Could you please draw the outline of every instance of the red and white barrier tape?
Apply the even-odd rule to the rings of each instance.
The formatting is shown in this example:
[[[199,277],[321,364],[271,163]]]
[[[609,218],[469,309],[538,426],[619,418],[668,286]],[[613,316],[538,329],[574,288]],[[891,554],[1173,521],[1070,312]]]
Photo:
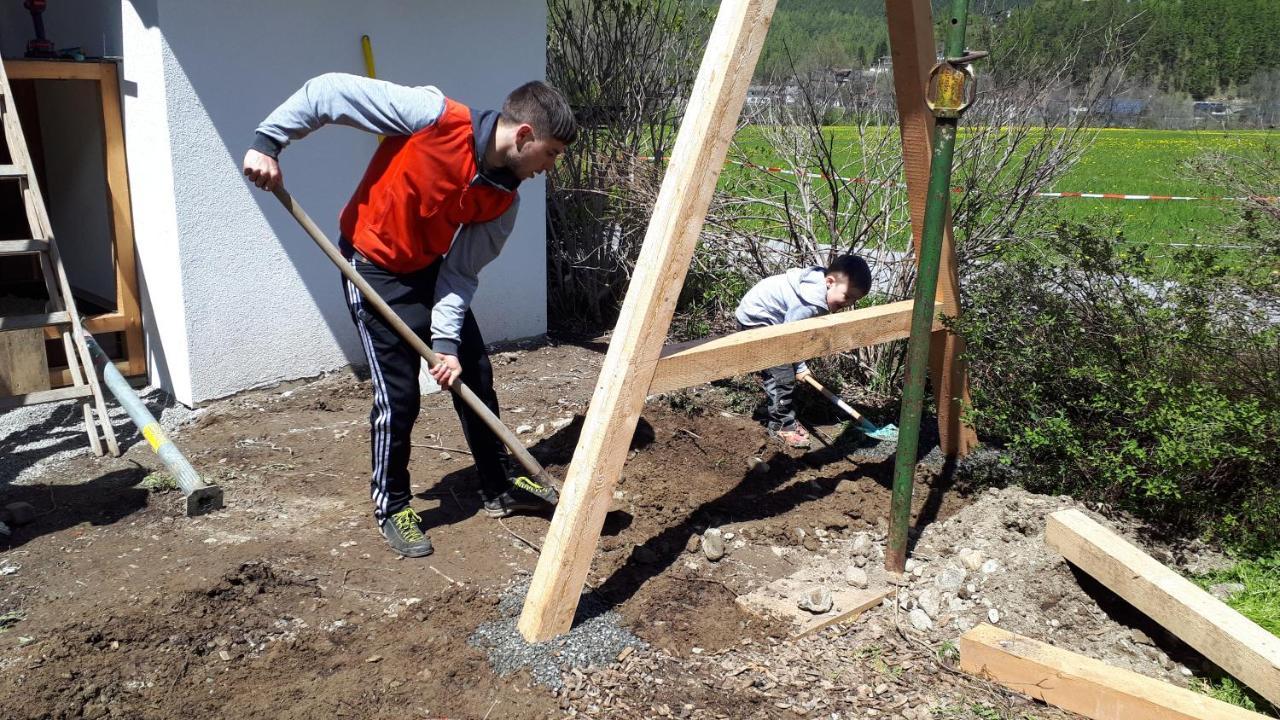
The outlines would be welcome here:
[[[1075,192],[1036,192],[1033,196],[1047,198],[1077,198],[1140,201],[1251,201],[1270,203],[1280,202],[1280,196],[1267,196],[1263,195],[1234,197],[1222,196],[1184,196]],[[749,162],[730,160],[729,163],[773,174],[798,175],[795,171],[777,167],[764,166]],[[873,180],[861,177],[851,177],[836,176],[835,179],[858,184],[877,184],[885,186],[905,187],[905,183],[887,180]],[[827,175],[819,173],[802,173],[807,177],[817,179],[826,179]],[[653,157],[642,156],[636,159],[643,161],[654,161]],[[963,188],[952,188],[953,192],[963,192]]]

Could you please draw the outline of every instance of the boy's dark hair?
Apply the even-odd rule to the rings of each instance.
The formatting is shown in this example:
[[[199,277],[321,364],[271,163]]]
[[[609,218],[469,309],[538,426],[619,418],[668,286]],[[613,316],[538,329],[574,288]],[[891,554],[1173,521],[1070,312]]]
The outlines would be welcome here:
[[[845,254],[835,258],[826,269],[827,276],[837,273],[845,275],[852,287],[862,291],[864,295],[869,293],[871,289],[871,272],[867,262],[857,255]]]
[[[531,125],[538,134],[546,134],[566,144],[572,143],[576,138],[578,131],[578,125],[568,101],[558,89],[544,82],[538,81],[531,81],[513,90],[505,99],[500,116],[507,122]]]

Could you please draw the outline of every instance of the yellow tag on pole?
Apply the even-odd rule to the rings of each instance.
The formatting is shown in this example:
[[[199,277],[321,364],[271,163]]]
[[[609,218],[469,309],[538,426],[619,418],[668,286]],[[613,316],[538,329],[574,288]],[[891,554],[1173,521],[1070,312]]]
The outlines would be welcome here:
[[[152,422],[143,427],[141,431],[144,437],[150,445],[153,450],[158,452],[159,447],[169,441],[158,423]]]

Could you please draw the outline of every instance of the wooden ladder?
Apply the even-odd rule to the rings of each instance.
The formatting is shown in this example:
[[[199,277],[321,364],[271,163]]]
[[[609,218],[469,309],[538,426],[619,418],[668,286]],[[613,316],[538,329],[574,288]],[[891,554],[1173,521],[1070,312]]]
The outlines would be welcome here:
[[[15,255],[37,255],[48,298],[46,312],[37,314],[0,316],[0,332],[57,327],[61,334],[72,384],[64,388],[28,392],[0,397],[0,411],[24,406],[75,399],[81,404],[90,445],[96,455],[103,455],[103,438],[112,456],[120,456],[119,447],[107,413],[102,391],[89,354],[80,317],[57,247],[17,113],[7,75],[0,61],[0,117],[11,164],[0,164],[0,191],[11,192],[14,187],[21,192],[31,239],[0,240],[0,257]]]

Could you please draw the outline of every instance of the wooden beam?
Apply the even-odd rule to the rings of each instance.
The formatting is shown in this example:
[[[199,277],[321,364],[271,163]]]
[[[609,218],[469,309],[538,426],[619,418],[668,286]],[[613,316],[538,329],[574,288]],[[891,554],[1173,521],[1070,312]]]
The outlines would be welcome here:
[[[1272,703],[1280,707],[1280,637],[1273,635],[1078,510],[1072,509],[1050,514],[1046,530],[1046,542],[1071,563],[1087,573]]]
[[[918,257],[924,222],[925,207],[931,162],[934,119],[925,102],[925,90],[936,55],[930,0],[886,0],[889,39],[913,234],[913,243]],[[948,456],[964,455],[977,444],[976,432],[962,420],[964,408],[971,404],[966,366],[962,358],[963,340],[950,332],[938,331],[933,334],[931,345],[931,382],[937,402],[941,450]],[[945,225],[936,299],[943,304],[945,316],[960,316],[959,282],[951,219],[948,211]]]
[[[102,79],[100,85],[104,147],[104,165],[106,176],[106,189],[115,254],[116,288],[116,312],[124,317],[125,355],[128,361],[128,369],[122,373],[127,376],[146,374],[146,357],[136,271],[135,241],[120,97],[119,64],[102,64]]]
[[[83,318],[83,325],[90,333],[122,332],[128,327],[129,319],[123,313],[113,312]],[[45,339],[61,339],[62,333],[57,327],[45,328],[44,335]]]
[[[13,331],[0,332],[0,396],[20,395],[50,389],[48,368],[42,329],[36,328]]]
[[[1096,720],[1262,720],[1264,716],[1172,684],[1163,682],[988,625],[982,624],[962,635],[959,642],[961,671],[996,682],[1017,693]]]
[[[837,353],[904,338],[909,335],[913,301],[904,301],[822,316],[782,325],[755,328],[724,336],[671,345],[663,349],[649,392],[656,394],[779,365]],[[941,320],[935,320],[935,329],[941,329]]]
[[[10,80],[84,80],[100,82],[107,66],[114,67],[114,63],[97,61],[89,62],[63,61],[40,59],[16,59],[14,60],[4,60],[5,71]]]
[[[55,388],[67,387],[72,385],[74,380],[68,366],[51,368],[48,373],[49,386]],[[128,377],[129,362],[126,360],[117,360],[112,363],[120,373]]]
[[[600,532],[635,429],[693,252],[738,120],[749,83],[777,0],[723,0],[716,18],[625,299],[542,552],[517,626],[527,641],[543,641],[569,630],[599,539]]]

